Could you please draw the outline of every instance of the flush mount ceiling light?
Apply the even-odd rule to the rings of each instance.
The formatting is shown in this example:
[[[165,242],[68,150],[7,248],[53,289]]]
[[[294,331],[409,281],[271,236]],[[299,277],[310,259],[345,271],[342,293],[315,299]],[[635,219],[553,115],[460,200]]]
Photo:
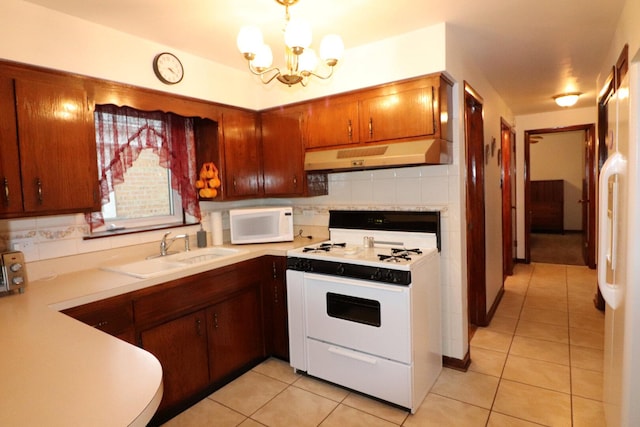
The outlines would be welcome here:
[[[576,92],[574,93],[570,93],[559,95],[554,97],[554,99],[557,105],[561,107],[570,107],[576,104],[581,93]]]
[[[291,18],[289,14],[289,6],[296,4],[299,0],[274,0],[279,4],[285,6],[285,20],[286,24],[284,32],[286,70],[282,71],[279,67],[272,67],[273,54],[270,47],[264,43],[260,29],[254,26],[245,26],[241,28],[237,38],[237,44],[238,48],[248,62],[249,69],[254,74],[260,76],[262,83],[267,84],[276,79],[282,83],[291,86],[299,83],[305,87],[310,76],[314,76],[325,80],[332,76],[334,67],[341,58],[344,48],[342,40],[338,35],[326,35],[323,39],[320,46],[320,57],[327,69],[324,74],[319,74],[315,71],[319,61],[313,49],[309,48],[312,39],[310,26],[307,22],[298,18]]]

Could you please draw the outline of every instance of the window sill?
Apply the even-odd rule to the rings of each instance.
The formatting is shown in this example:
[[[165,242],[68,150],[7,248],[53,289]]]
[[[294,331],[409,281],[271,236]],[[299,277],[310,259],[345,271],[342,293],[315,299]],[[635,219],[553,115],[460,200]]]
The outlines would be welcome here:
[[[92,233],[88,235],[83,236],[83,240],[89,240],[109,237],[133,234],[146,232],[151,231],[156,231],[160,230],[178,228],[188,226],[200,225],[199,221],[198,223],[192,223],[168,224],[153,226],[138,227],[122,228],[117,228],[112,230],[108,230],[97,232]]]

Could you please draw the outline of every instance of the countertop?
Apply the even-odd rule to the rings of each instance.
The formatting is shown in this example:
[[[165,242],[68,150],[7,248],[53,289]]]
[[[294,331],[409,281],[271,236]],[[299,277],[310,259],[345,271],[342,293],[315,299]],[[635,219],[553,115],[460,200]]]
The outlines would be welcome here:
[[[237,254],[159,277],[143,279],[95,268],[52,276],[45,279],[31,281],[23,294],[13,294],[0,297],[0,347],[2,351],[0,357],[0,426],[145,426],[156,411],[162,396],[162,369],[157,359],[150,353],[82,323],[58,311],[155,285],[160,283],[265,255],[286,255],[286,250],[323,240],[319,239],[297,239],[293,242],[253,245],[223,245],[239,250]]]

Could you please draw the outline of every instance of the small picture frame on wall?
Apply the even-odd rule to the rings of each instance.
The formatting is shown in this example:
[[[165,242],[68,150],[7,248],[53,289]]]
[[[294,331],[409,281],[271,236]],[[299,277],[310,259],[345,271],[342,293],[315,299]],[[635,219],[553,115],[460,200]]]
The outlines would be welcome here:
[[[488,144],[486,144],[485,149],[485,164],[489,165],[488,164],[490,156],[490,145]]]
[[[496,141],[495,136],[493,139],[492,137],[491,148],[491,156],[493,157],[495,155],[496,145]]]
[[[497,162],[498,166],[501,166],[501,149],[502,148],[498,149],[497,154]]]

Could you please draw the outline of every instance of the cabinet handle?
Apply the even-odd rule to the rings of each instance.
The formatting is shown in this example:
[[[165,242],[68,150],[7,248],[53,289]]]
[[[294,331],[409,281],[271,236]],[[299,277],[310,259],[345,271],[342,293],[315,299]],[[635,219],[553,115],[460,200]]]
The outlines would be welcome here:
[[[272,262],[272,275],[273,279],[277,279],[277,274],[276,263],[274,262]]]
[[[200,318],[196,319],[196,328],[197,334],[198,336],[202,336],[201,324],[201,320],[199,319]]]
[[[279,300],[278,299],[278,286],[276,285],[274,285],[274,303],[277,304]]]
[[[352,126],[352,122],[350,118],[348,121],[348,136],[350,143],[352,140],[353,131]]]
[[[8,179],[5,177],[3,180],[4,188],[4,192],[5,198],[4,203],[5,201],[5,206],[9,206],[10,204],[10,200],[9,195],[10,197],[10,192],[9,188]]]
[[[108,325],[109,322],[107,321],[100,321],[96,324],[95,324],[91,326],[98,329],[100,329],[105,326]]]
[[[370,138],[373,138],[373,127],[372,118],[370,118],[369,121],[369,134]]]
[[[217,313],[214,313],[214,328],[217,329],[219,328],[218,321],[218,317]]]
[[[297,188],[297,176],[295,176],[294,175],[293,180],[294,189]]]
[[[43,194],[42,183],[40,179],[41,178],[36,178],[37,194],[37,200],[39,205],[43,204]]]

